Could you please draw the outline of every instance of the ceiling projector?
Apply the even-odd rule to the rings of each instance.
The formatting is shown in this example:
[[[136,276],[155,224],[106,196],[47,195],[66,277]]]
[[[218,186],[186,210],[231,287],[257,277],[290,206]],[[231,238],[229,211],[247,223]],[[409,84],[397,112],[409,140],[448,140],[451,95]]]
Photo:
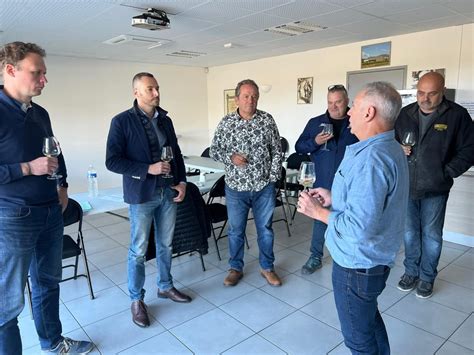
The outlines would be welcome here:
[[[159,30],[168,29],[170,26],[170,21],[167,16],[167,15],[164,11],[155,9],[150,7],[146,12],[138,16],[134,16],[132,19],[132,26],[135,27],[151,30]]]

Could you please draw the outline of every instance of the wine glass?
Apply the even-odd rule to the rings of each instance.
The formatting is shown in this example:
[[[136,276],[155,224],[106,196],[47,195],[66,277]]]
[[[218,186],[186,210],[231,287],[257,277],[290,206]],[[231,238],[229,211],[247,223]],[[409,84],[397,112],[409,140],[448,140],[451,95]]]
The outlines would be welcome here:
[[[316,179],[315,170],[315,166],[313,162],[302,162],[299,169],[298,176],[298,181],[300,185],[304,186],[305,189],[308,189],[313,186],[314,183]]]
[[[323,127],[322,132],[324,134],[333,134],[333,125],[329,123],[321,123],[323,124],[319,125]],[[330,150],[327,147],[327,142],[326,140],[324,147],[321,149],[326,151]]]
[[[43,143],[43,151],[42,149],[43,154],[47,157],[57,157],[60,155],[61,151],[60,146],[58,141],[55,136],[51,136],[49,137],[45,137]],[[57,175],[55,170],[50,176],[47,176],[47,179],[54,180],[62,178],[62,175]]]
[[[405,132],[403,137],[402,142],[403,145],[412,147],[414,146],[416,141],[415,138],[415,133],[412,131],[407,131],[409,132]]]
[[[165,162],[170,163],[174,156],[173,155],[172,147],[170,146],[163,146],[161,156],[161,160]],[[163,175],[163,178],[170,178],[174,177],[170,174],[168,173]]]
[[[245,164],[238,166],[238,168],[245,169],[247,166],[249,162],[249,155],[247,146],[246,142],[242,142],[239,149],[236,153],[246,160],[246,164]]]

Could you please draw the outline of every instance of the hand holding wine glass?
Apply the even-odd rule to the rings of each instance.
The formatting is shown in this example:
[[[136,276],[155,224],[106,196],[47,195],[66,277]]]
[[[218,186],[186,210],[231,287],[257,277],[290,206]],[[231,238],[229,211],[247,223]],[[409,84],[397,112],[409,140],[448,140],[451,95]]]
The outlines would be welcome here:
[[[308,189],[312,187],[316,179],[315,171],[315,167],[313,162],[302,162],[298,173],[298,181],[300,185],[304,186],[305,189]]]
[[[321,123],[323,124],[319,125],[323,127],[322,132],[324,134],[331,135],[332,137],[333,133],[333,125],[329,123]],[[326,140],[324,147],[323,146],[322,150],[329,150],[327,147],[327,142]]]
[[[47,157],[57,157],[60,155],[61,151],[59,143],[56,137],[52,136],[50,137],[45,137],[43,143],[43,154]],[[57,175],[55,170],[51,175],[47,177],[47,179],[54,180],[62,178],[62,175]]]
[[[173,158],[174,158],[172,148],[171,146],[163,146],[162,150],[161,159],[163,161],[167,163],[170,163]],[[167,173],[162,176],[165,178],[172,178],[173,176],[172,174]]]
[[[408,131],[404,133],[402,140],[402,144],[406,155],[410,155],[411,154],[411,150],[412,148],[415,144],[416,143],[415,134],[413,131]]]

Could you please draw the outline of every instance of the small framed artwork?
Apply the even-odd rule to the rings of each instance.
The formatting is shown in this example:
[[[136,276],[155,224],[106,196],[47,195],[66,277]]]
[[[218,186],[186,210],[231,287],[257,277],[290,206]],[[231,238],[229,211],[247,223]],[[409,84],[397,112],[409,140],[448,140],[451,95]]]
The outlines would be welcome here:
[[[224,109],[225,115],[226,115],[237,110],[237,105],[235,101],[235,89],[226,89],[228,90],[224,90]]]
[[[412,89],[416,89],[417,87],[418,82],[421,77],[427,73],[432,72],[436,72],[440,74],[444,77],[445,77],[445,68],[440,68],[436,69],[429,69],[412,71],[410,86]]]
[[[313,77],[306,77],[304,78],[298,78],[297,81],[297,104],[312,104],[313,100]]]
[[[390,65],[391,55],[391,42],[385,42],[376,44],[364,46],[361,47],[361,69],[383,66]]]

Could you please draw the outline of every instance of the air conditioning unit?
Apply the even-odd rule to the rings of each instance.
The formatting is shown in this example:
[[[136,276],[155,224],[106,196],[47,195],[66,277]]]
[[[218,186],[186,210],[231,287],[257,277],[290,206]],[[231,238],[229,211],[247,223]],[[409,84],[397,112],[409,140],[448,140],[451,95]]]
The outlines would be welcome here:
[[[131,23],[133,27],[141,28],[151,30],[161,30],[170,28],[170,21],[167,15],[164,11],[155,9],[150,7],[146,12],[138,16],[133,17]]]

